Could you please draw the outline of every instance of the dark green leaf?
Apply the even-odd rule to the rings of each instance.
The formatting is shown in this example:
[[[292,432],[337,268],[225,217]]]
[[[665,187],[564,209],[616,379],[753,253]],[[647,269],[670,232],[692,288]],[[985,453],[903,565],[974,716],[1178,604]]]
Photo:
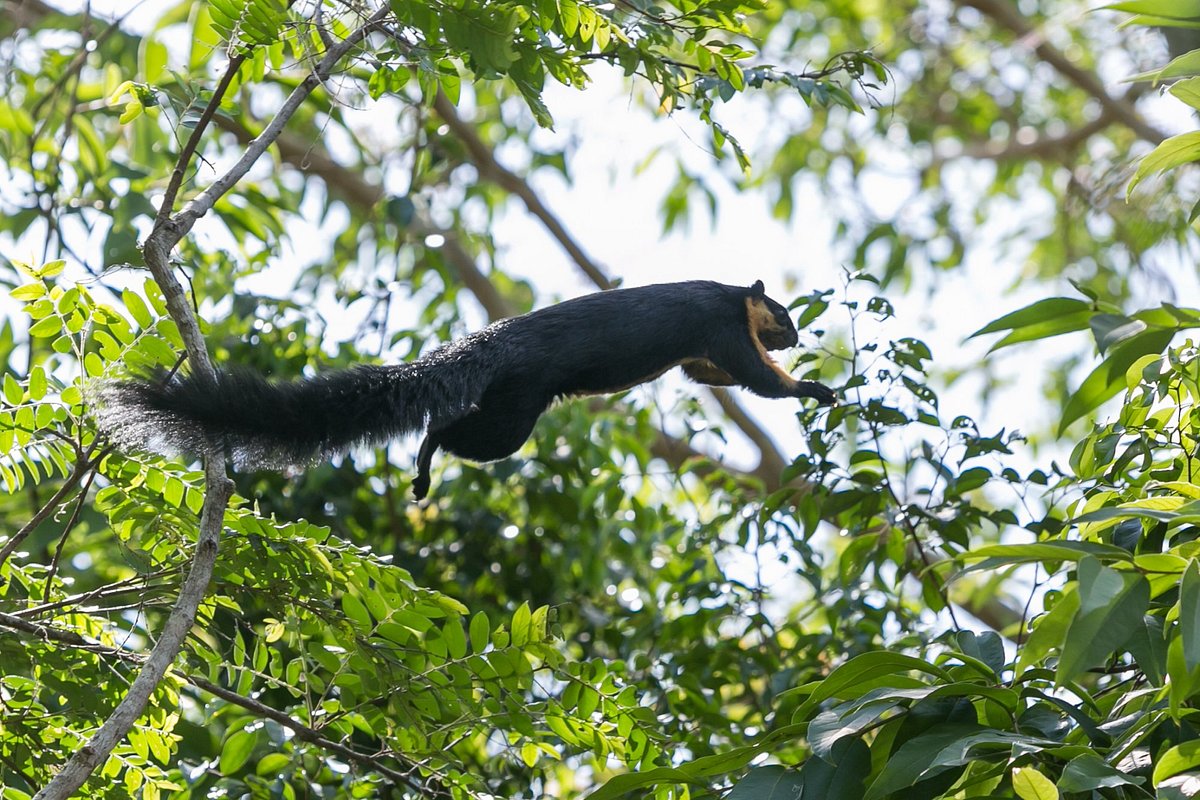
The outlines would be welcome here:
[[[1200,665],[1200,560],[1193,558],[1189,562],[1182,577],[1179,600],[1179,629],[1182,643],[1184,662],[1189,672]]]
[[[1122,647],[1142,622],[1142,618],[1149,605],[1149,584],[1140,574],[1121,572],[1102,565],[1099,560],[1089,557],[1081,560],[1078,567],[1080,606],[1066,634],[1056,675],[1060,683],[1071,681],[1088,668],[1103,664],[1112,653]]]
[[[1129,776],[1110,765],[1098,756],[1091,754],[1083,754],[1071,760],[1064,769],[1058,783],[1058,788],[1065,793],[1087,792],[1097,789],[1114,787],[1127,784],[1136,785],[1143,783],[1145,778]]]
[[[1088,375],[1077,390],[1068,399],[1058,428],[1060,435],[1074,421],[1093,411],[1124,388],[1126,371],[1138,359],[1147,354],[1164,352],[1175,334],[1174,330],[1151,329],[1123,341],[1114,347],[1107,358]]]

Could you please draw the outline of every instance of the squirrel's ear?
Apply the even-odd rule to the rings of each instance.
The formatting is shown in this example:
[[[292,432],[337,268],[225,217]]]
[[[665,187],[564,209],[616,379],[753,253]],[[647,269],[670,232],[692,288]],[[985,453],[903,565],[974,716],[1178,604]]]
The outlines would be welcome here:
[[[749,289],[751,297],[760,297],[765,295],[765,288],[762,281],[758,280]]]

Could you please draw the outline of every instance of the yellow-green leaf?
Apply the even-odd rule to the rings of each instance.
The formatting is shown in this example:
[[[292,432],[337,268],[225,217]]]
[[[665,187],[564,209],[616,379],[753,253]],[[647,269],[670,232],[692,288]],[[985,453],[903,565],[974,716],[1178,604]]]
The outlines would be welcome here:
[[[1014,768],[1012,781],[1014,790],[1022,800],[1058,800],[1059,792],[1052,781],[1033,767]]]
[[[1127,189],[1127,197],[1132,194],[1133,190],[1143,178],[1149,175],[1159,173],[1189,162],[1200,160],[1200,131],[1193,131],[1168,138],[1142,159]]]
[[[15,300],[24,301],[36,300],[46,294],[46,286],[40,280],[17,287],[10,292],[10,296]]]

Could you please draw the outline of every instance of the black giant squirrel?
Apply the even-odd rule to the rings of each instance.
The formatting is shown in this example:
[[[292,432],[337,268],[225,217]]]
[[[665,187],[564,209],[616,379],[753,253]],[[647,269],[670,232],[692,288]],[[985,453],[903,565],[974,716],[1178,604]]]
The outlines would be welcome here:
[[[768,398],[815,398],[821,405],[835,402],[835,392],[818,382],[794,380],[766,352],[796,346],[798,333],[784,306],[766,296],[761,280],[748,288],[707,281],[688,281],[599,292],[494,323],[473,334],[445,344],[412,362],[386,366],[364,365],[289,382],[275,382],[245,370],[219,371],[215,386],[197,375],[130,379],[103,383],[93,392],[93,413],[102,431],[120,448],[199,454],[215,443],[239,465],[258,467],[303,465],[361,444],[378,444],[400,435],[427,430],[419,451],[413,491],[418,500],[429,492],[431,458],[439,448],[472,461],[494,461],[511,455],[526,441],[539,417],[556,398],[618,392],[654,379],[677,365],[698,383],[719,386],[739,385]]]

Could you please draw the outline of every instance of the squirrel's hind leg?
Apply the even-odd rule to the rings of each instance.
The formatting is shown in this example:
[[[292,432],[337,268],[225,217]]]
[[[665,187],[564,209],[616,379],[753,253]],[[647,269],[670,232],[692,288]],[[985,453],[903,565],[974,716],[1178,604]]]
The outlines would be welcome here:
[[[427,496],[430,485],[430,471],[432,458],[441,444],[436,434],[431,431],[426,435],[419,449],[416,464],[417,474],[413,481],[412,487],[414,498],[419,501]]]

